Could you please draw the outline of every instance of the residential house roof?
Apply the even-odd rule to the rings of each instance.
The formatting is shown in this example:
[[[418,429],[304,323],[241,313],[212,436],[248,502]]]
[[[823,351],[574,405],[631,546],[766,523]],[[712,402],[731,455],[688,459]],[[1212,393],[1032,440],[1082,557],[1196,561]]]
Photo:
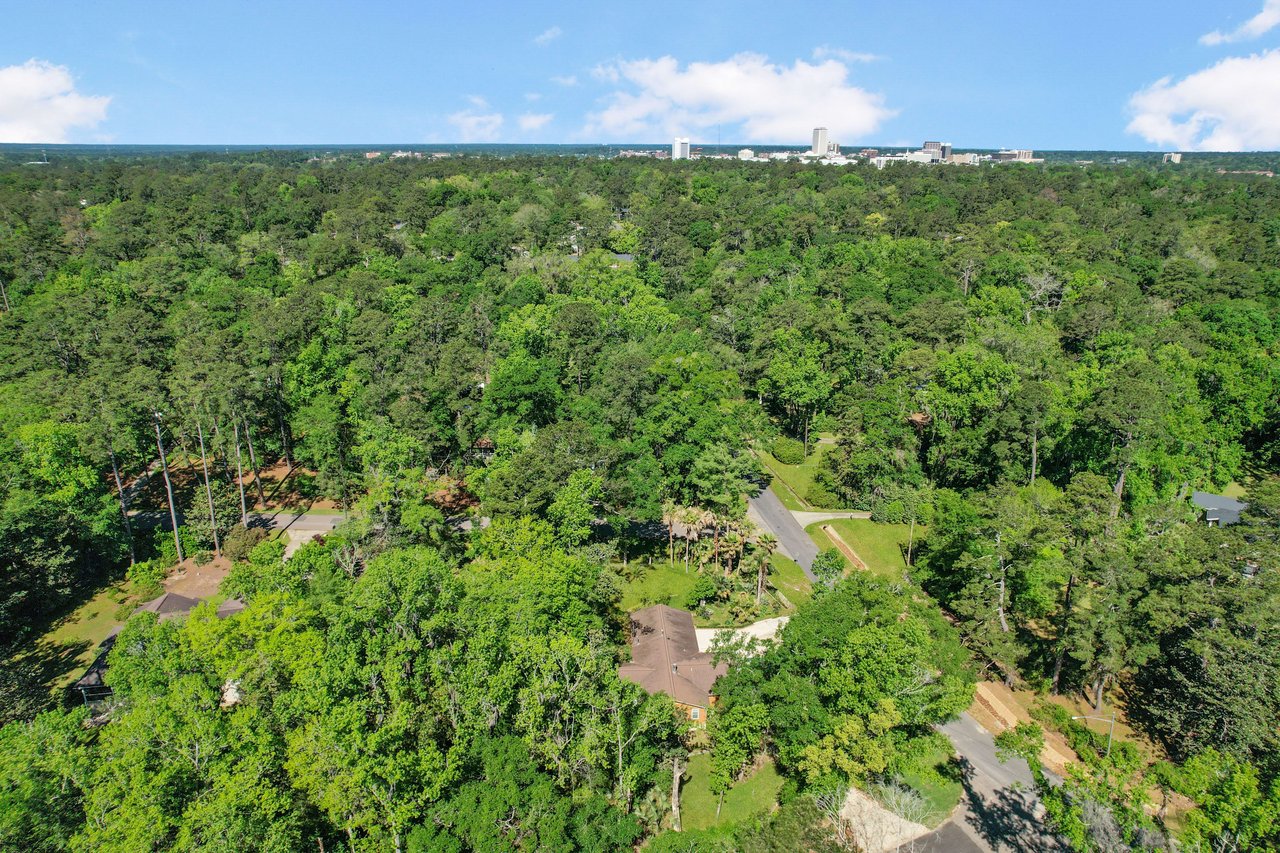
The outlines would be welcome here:
[[[1240,521],[1241,513],[1247,508],[1247,504],[1225,496],[1197,491],[1192,494],[1192,502],[1204,511],[1206,521],[1211,523],[1215,522],[1222,526],[1234,524]]]
[[[692,613],[663,605],[656,605],[631,614],[632,661],[619,667],[619,676],[637,684],[650,693],[665,693],[682,705],[706,708],[710,705],[711,688],[716,680],[727,671],[727,664],[714,665],[711,655],[699,651]]]
[[[149,612],[156,613],[162,621],[171,618],[188,613],[202,602],[179,594],[167,592],[154,599],[140,606],[136,612]]]

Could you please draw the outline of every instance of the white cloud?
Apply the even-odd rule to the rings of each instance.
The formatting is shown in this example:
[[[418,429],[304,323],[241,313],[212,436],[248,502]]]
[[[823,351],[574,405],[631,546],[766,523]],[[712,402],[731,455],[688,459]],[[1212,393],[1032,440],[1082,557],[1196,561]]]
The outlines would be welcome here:
[[[867,63],[879,61],[882,57],[874,53],[852,51],[845,49],[823,45],[814,49],[812,55],[815,60],[821,60],[829,58],[834,58],[849,63]]]
[[[491,142],[497,140],[505,120],[501,113],[482,113],[473,108],[453,113],[448,116],[448,122],[456,128],[461,142]]]
[[[875,130],[897,112],[885,106],[883,97],[848,83],[848,66],[832,58],[813,64],[798,59],[791,67],[775,64],[759,54],[743,53],[721,62],[694,62],[682,69],[674,57],[616,62],[597,75],[608,80],[608,69],[633,89],[613,91],[601,111],[588,115],[585,136],[636,139],[695,133],[721,125],[741,125],[744,142],[791,142],[807,139],[813,126],[829,127],[833,139],[848,143]]]
[[[564,33],[559,26],[552,26],[544,31],[532,40],[539,46],[546,46],[560,37]]]
[[[75,90],[75,82],[69,70],[42,60],[32,59],[23,64],[0,68],[0,142],[59,143],[68,141],[68,130],[78,127],[93,127],[105,119],[110,97],[82,95]]]
[[[1227,59],[1175,82],[1170,76],[1163,78],[1131,96],[1130,105],[1135,114],[1127,129],[1153,143],[1189,150],[1224,151],[1280,149],[1280,48],[1263,53]]]
[[[468,102],[474,107],[480,109],[487,109],[489,105],[487,101],[483,96],[475,95],[466,96]]]
[[[572,75],[565,76],[554,76],[550,78],[552,82],[562,86],[569,87],[575,86],[579,83],[577,77]]]
[[[542,94],[538,92],[529,92],[524,95],[525,100],[530,102],[534,102],[538,101],[542,98]]]
[[[1280,0],[1265,0],[1263,8],[1260,12],[1235,30],[1225,34],[1220,31],[1214,31],[1201,36],[1200,43],[1207,45],[1215,45],[1252,39],[1265,34],[1280,24]]]
[[[541,114],[529,113],[519,115],[517,122],[520,129],[527,132],[537,131],[545,126],[554,118],[553,114],[545,113]]]

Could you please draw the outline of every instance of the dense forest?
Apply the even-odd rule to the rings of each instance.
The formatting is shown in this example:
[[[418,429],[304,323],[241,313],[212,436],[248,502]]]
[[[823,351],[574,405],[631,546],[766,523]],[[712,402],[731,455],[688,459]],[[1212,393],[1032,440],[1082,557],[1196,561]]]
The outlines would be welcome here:
[[[1021,726],[1000,742],[1031,762],[1053,825],[1077,850],[1280,850],[1280,185],[1264,175],[1220,174],[1206,166],[819,167],[801,164],[482,156],[372,161],[265,153],[85,159],[0,170],[0,639],[6,659],[0,717],[0,848],[36,850],[622,850],[836,850],[845,843],[827,810],[833,790],[897,784],[984,679],[1119,707],[1159,762],[1079,736],[1082,764],[1059,786],[1038,773],[1039,728]],[[919,528],[902,582],[829,572],[770,647],[720,649],[731,665],[705,729],[616,674],[628,642],[622,589],[635,572],[665,559],[699,576],[687,606],[737,625],[779,612],[773,538],[746,520],[747,498],[769,482],[763,463],[814,462],[804,502]],[[248,606],[224,620],[208,604],[183,621],[134,615],[113,644],[105,710],[35,685],[18,661],[71,606],[120,577],[152,590],[177,563],[229,558],[223,590]],[[707,750],[720,797],[766,756],[784,778],[777,808],[731,827],[678,834],[681,766]],[[343,511],[346,522],[292,554],[249,523],[263,467],[305,471],[309,497]],[[1249,504],[1238,525],[1209,527],[1188,498],[1233,489]],[[1182,801],[1177,821],[1148,801],[1152,790]]]

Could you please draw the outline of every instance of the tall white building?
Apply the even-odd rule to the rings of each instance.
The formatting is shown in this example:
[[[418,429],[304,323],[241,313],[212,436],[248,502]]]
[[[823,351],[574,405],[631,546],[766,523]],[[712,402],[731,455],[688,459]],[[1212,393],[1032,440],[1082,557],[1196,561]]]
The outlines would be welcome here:
[[[827,155],[829,142],[828,137],[828,130],[824,127],[820,127],[813,130],[811,154],[821,157]]]
[[[690,159],[690,140],[686,137],[677,137],[673,140],[671,158],[673,160]]]

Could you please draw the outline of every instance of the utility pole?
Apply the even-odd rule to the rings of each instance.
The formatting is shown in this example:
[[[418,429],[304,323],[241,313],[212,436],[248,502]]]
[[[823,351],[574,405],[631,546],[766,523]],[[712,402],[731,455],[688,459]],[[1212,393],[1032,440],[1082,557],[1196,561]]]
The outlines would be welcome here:
[[[1109,726],[1107,746],[1105,757],[1109,757],[1112,745],[1115,721],[1115,713],[1113,712],[1108,716],[1094,715],[1086,715],[1072,716],[1071,720],[1080,720],[1087,719],[1103,721],[1109,721]]]

